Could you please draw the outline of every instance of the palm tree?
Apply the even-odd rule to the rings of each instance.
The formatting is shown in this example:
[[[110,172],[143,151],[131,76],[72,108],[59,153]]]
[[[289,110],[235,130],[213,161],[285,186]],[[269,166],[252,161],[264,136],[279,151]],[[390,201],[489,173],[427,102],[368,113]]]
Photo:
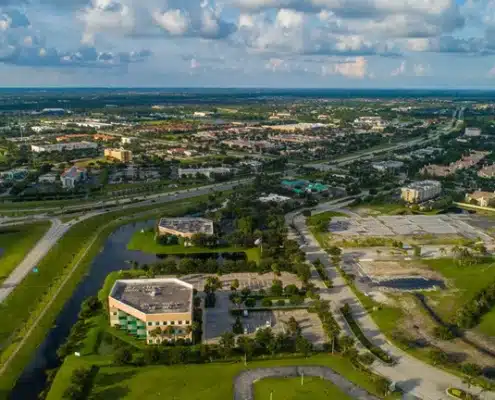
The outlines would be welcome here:
[[[445,248],[441,247],[439,250],[442,256],[445,256],[447,252]]]

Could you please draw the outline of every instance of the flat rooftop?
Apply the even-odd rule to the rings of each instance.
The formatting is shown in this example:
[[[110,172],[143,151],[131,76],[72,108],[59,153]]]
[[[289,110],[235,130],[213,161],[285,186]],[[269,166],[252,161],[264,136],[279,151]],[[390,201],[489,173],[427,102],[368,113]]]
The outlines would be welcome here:
[[[118,280],[115,283],[110,294],[111,297],[140,311],[146,314],[181,313],[190,311],[191,307],[193,286],[178,279],[172,278],[166,278],[162,279],[140,279]]]
[[[202,233],[212,235],[214,232],[213,221],[208,219],[202,218],[162,218],[159,222],[159,227],[160,227],[186,233]]]

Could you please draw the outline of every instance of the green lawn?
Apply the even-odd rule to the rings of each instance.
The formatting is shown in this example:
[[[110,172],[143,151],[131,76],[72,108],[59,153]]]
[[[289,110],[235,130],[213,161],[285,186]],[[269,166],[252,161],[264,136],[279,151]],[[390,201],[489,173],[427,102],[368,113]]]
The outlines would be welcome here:
[[[481,321],[479,325],[476,327],[476,331],[477,331],[485,335],[495,337],[495,306],[491,311],[487,313],[483,316]]]
[[[367,214],[374,215],[393,215],[412,214],[411,210],[403,205],[396,203],[382,203],[378,204],[360,204],[353,209],[358,210],[367,211]]]
[[[94,400],[119,399],[147,399],[204,400],[233,399],[233,380],[239,373],[247,368],[269,367],[295,365],[318,365],[327,366],[344,376],[349,380],[370,392],[376,394],[375,385],[369,376],[355,369],[347,359],[341,357],[320,354],[309,358],[296,358],[250,362],[246,368],[242,362],[234,363],[217,363],[198,365],[157,366],[135,367],[117,367],[105,364],[107,358],[95,356],[77,358],[73,356],[68,357],[59,371],[54,381],[47,400],[59,400],[68,384],[67,377],[71,374],[73,369],[82,366],[81,362],[87,360],[86,366],[92,364],[102,365],[96,377],[90,399]],[[323,387],[327,390],[336,390],[331,384],[319,385],[315,383],[310,386],[316,391]],[[325,397],[305,397],[309,399],[317,399]],[[335,397],[335,399],[347,399],[347,397]],[[308,384],[313,380],[306,378]]]
[[[218,253],[245,252],[248,260],[251,261],[259,262],[260,258],[260,252],[259,248],[254,248],[248,249],[241,247],[220,247],[216,248],[196,247],[195,246],[187,247],[180,245],[165,245],[157,244],[154,238],[155,237],[155,233],[151,231],[137,231],[132,237],[127,246],[128,250],[137,250],[154,254],[167,254],[171,255],[178,254]]]
[[[430,304],[445,322],[451,321],[459,308],[468,302],[481,290],[490,284],[495,281],[495,263],[487,263],[464,267],[458,266],[451,258],[441,258],[443,259],[425,260],[424,263],[440,273],[447,279],[448,287],[446,290],[427,292],[424,293],[429,300]]]
[[[39,222],[37,223],[7,227],[0,229],[0,283],[4,281],[15,268],[24,258],[29,251],[30,251],[46,232],[50,226],[50,222]]]
[[[302,386],[300,378],[266,378],[256,382],[254,386],[255,400],[259,400],[270,399],[270,393],[273,400],[325,400],[351,400],[352,398],[347,395],[336,386],[327,380],[315,377],[306,377]]]

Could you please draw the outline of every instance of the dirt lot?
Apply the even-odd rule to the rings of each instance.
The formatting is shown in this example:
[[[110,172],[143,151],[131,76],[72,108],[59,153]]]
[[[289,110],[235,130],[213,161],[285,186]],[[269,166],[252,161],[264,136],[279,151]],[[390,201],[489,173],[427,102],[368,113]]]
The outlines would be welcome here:
[[[420,276],[433,279],[443,280],[443,277],[438,273],[432,270],[427,266],[424,265],[419,262],[411,261],[378,261],[361,261],[359,265],[363,273],[371,278],[379,280],[384,278],[401,277]]]

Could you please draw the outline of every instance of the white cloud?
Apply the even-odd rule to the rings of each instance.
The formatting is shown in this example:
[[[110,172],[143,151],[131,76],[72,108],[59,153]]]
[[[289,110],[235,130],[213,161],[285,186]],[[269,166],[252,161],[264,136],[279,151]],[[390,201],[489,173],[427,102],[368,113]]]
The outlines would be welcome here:
[[[419,63],[420,64],[415,64],[413,67],[413,71],[415,76],[420,77],[424,76],[429,75],[430,71],[430,66],[428,65],[423,64]]]
[[[182,11],[178,9],[174,10],[170,10],[163,13],[156,12],[152,15],[156,23],[172,35],[184,35],[189,29],[190,22],[189,17]]]
[[[368,60],[364,57],[357,57],[355,58],[347,58],[343,61],[328,65],[322,66],[321,73],[323,76],[330,75],[339,75],[343,76],[347,78],[358,79],[362,79],[366,77],[370,77],[370,74],[368,74]]]
[[[404,75],[406,71],[406,61],[402,61],[398,68],[397,68],[393,70],[392,69],[391,76],[397,76]]]

